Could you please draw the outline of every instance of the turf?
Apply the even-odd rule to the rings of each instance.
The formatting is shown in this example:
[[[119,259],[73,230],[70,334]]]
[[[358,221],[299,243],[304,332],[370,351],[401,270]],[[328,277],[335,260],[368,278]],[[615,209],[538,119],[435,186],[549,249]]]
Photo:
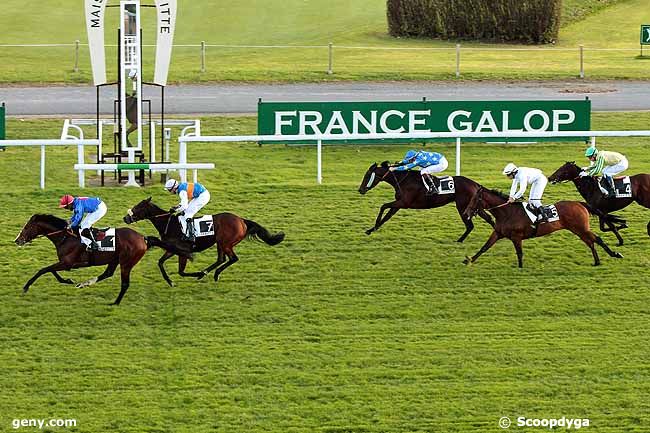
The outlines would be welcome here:
[[[455,80],[455,41],[391,38],[386,32],[385,2],[376,0],[334,1],[326,2],[311,0],[213,2],[197,0],[190,6],[180,4],[175,44],[179,45],[174,50],[169,82],[249,81],[414,80]],[[638,55],[639,25],[650,20],[646,0],[605,1],[571,0],[563,8],[567,24],[561,31],[558,43],[548,51],[528,46],[487,44],[462,42],[461,77],[467,79],[567,79],[579,76],[579,44],[586,45],[585,66],[587,78],[606,79],[647,79],[647,64]],[[82,7],[57,0],[45,0],[39,3],[39,14],[16,0],[5,0],[4,12],[0,17],[0,44],[58,43],[71,44],[76,40],[86,41]],[[0,83],[38,82],[88,83],[92,82],[88,49],[82,44],[79,55],[79,72],[73,72],[74,50],[73,46],[20,48],[0,47]],[[153,43],[152,10],[144,10],[144,42]],[[109,81],[115,78],[116,49],[107,46]],[[152,78],[153,48],[144,47],[146,79]],[[228,48],[214,45],[290,45],[294,48]],[[201,72],[200,41],[207,41],[206,72]],[[106,29],[116,28],[116,9],[109,9]],[[328,76],[328,42],[333,42],[333,74]],[[106,42],[114,45],[115,34],[107,29]],[[493,49],[518,48],[526,51],[498,51]],[[618,51],[594,51],[602,48],[616,48]]]
[[[401,157],[407,146],[333,146],[324,149],[324,184],[315,184],[315,148],[244,144],[191,144],[189,160],[215,162],[218,168],[199,176],[213,194],[207,212],[231,211],[288,236],[276,248],[247,240],[236,248],[241,261],[224,273],[217,285],[209,278],[200,282],[173,277],[176,287],[166,287],[155,265],[161,253],[153,249],[134,270],[131,287],[120,307],[108,307],[120,289],[117,276],[84,290],[57,284],[51,276],[43,276],[25,296],[20,296],[22,285],[37,269],[56,260],[52,245],[42,238],[21,249],[12,241],[32,213],[67,215],[55,206],[61,193],[100,195],[110,208],[102,223],[120,225],[127,208],[148,196],[164,207],[176,202],[157,183],[141,189],[77,187],[72,167],[76,149],[48,149],[46,192],[38,189],[37,149],[10,150],[0,154],[0,170],[6,183],[0,220],[0,325],[0,431],[10,431],[12,418],[75,418],[78,427],[49,431],[112,432],[497,432],[500,416],[590,418],[589,432],[645,432],[650,421],[647,392],[650,382],[647,354],[650,331],[647,280],[648,211],[634,204],[621,213],[631,225],[624,233],[623,261],[601,255],[603,266],[594,269],[589,251],[575,236],[564,232],[524,242],[524,270],[518,269],[512,244],[503,240],[470,267],[460,264],[465,256],[478,250],[491,231],[482,221],[462,245],[455,242],[463,227],[453,207],[422,211],[402,211],[370,238],[362,232],[373,224],[379,206],[392,198],[392,190],[384,184],[362,197],[356,192],[364,172],[372,162]],[[472,144],[463,146],[463,174],[494,188],[507,189],[510,183],[499,173],[507,161],[539,167],[549,174],[567,160],[583,161],[583,145],[550,143],[521,146]],[[647,154],[648,138],[610,139],[602,147],[623,151],[631,161],[630,173],[650,172]],[[643,129],[650,120],[650,113],[595,113],[594,129]],[[9,138],[57,136],[61,121],[9,119]],[[255,118],[205,118],[203,134],[253,133]],[[548,186],[545,202],[579,198],[572,185]],[[101,268],[67,273],[78,282],[101,273]],[[212,252],[199,255],[190,268],[199,270],[214,259]],[[454,165],[454,145],[435,145]],[[134,226],[141,233],[155,234],[148,222]],[[613,235],[602,235],[613,246]]]

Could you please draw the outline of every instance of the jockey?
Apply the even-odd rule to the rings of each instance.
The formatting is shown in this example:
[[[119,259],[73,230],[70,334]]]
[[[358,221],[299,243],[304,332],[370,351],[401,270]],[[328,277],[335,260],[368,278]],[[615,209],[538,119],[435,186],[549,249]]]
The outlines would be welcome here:
[[[547,184],[547,179],[540,169],[525,167],[518,167],[513,163],[508,163],[505,167],[502,173],[513,180],[509,196],[508,202],[511,203],[518,199],[523,197],[528,185],[531,185],[529,197],[528,209],[537,216],[536,224],[545,220],[541,207],[542,207],[541,199]]]
[[[195,236],[194,231],[194,226],[191,220],[194,215],[210,201],[210,193],[201,183],[190,183],[184,182],[180,183],[173,179],[169,179],[165,184],[164,189],[171,193],[178,194],[180,198],[180,204],[170,209],[170,213],[177,214],[182,228],[182,233],[185,240],[194,241]]]
[[[86,246],[88,250],[97,251],[98,245],[95,240],[91,231],[92,225],[102,218],[106,214],[107,210],[106,204],[99,197],[76,197],[66,194],[60,198],[59,207],[74,211],[69,223],[69,228],[79,228],[80,239]]]
[[[606,151],[598,151],[594,145],[585,150],[585,155],[591,162],[590,166],[583,169],[580,175],[581,177],[588,176],[598,176],[602,173],[605,189],[598,183],[601,190],[607,197],[614,197],[615,195],[613,176],[617,175],[628,168],[628,161],[626,157],[618,152]]]
[[[420,173],[424,184],[427,190],[427,194],[435,194],[439,192],[430,173],[438,173],[444,171],[448,166],[448,162],[444,156],[440,153],[432,152],[409,150],[406,153],[402,161],[389,168],[390,171],[403,171],[411,169],[415,167],[421,167]]]

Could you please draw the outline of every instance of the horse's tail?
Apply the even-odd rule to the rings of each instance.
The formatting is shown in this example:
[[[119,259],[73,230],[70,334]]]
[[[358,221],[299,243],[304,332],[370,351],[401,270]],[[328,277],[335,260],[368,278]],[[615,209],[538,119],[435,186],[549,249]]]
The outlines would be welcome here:
[[[273,246],[278,244],[284,240],[285,236],[284,232],[279,232],[275,234],[271,234],[268,230],[257,223],[251,220],[244,219],[247,229],[246,235],[247,237],[263,241],[269,245]]]
[[[148,250],[154,247],[158,247],[173,253],[177,255],[191,258],[191,254],[184,250],[170,243],[163,241],[157,237],[151,236],[144,236],[145,241],[147,245]]]
[[[603,212],[591,206],[585,202],[580,202],[588,211],[592,215],[598,216],[603,219],[607,222],[614,224],[625,224],[626,220],[616,215]]]

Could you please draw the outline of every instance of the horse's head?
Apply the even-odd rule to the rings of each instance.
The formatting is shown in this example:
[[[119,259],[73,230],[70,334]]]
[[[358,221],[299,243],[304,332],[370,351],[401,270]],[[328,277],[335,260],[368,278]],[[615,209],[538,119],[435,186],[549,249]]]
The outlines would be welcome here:
[[[39,236],[47,235],[56,232],[65,230],[67,223],[66,221],[52,215],[36,214],[30,218],[14,241],[18,246],[22,246],[30,242]]]
[[[385,176],[389,170],[389,165],[387,161],[383,161],[379,166],[377,163],[373,163],[366,172],[358,189],[359,193],[363,195],[364,194],[376,186]]]
[[[131,224],[141,220],[150,218],[155,216],[161,213],[162,209],[158,208],[156,205],[151,202],[152,198],[148,197],[147,199],[143,200],[137,204],[133,207],[127,210],[127,215],[124,216],[123,221],[127,224]]]
[[[569,161],[564,164],[559,168],[552,174],[548,178],[551,183],[554,184],[561,182],[571,181],[577,178],[581,170],[576,164],[575,161]]]
[[[472,197],[469,203],[462,214],[467,218],[471,218],[476,215],[479,211],[484,208],[483,201],[483,195],[484,187],[480,185],[476,192]]]

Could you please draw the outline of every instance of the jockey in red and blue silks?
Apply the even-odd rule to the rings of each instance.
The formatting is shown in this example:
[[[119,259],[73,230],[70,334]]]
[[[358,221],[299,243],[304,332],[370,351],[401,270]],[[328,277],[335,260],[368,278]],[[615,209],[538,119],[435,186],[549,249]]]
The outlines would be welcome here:
[[[73,215],[69,221],[69,227],[74,229],[78,227],[81,241],[86,245],[87,249],[95,251],[99,248],[90,230],[93,225],[106,214],[107,210],[106,204],[99,197],[76,197],[66,194],[60,200],[59,207],[73,211]]]
[[[446,170],[448,166],[448,162],[442,153],[410,150],[409,150],[405,155],[403,160],[390,167],[390,171],[402,171],[411,169],[417,167],[421,167],[420,173],[422,176],[423,182],[429,194],[436,194],[438,190],[431,176],[432,173],[438,173]]]

